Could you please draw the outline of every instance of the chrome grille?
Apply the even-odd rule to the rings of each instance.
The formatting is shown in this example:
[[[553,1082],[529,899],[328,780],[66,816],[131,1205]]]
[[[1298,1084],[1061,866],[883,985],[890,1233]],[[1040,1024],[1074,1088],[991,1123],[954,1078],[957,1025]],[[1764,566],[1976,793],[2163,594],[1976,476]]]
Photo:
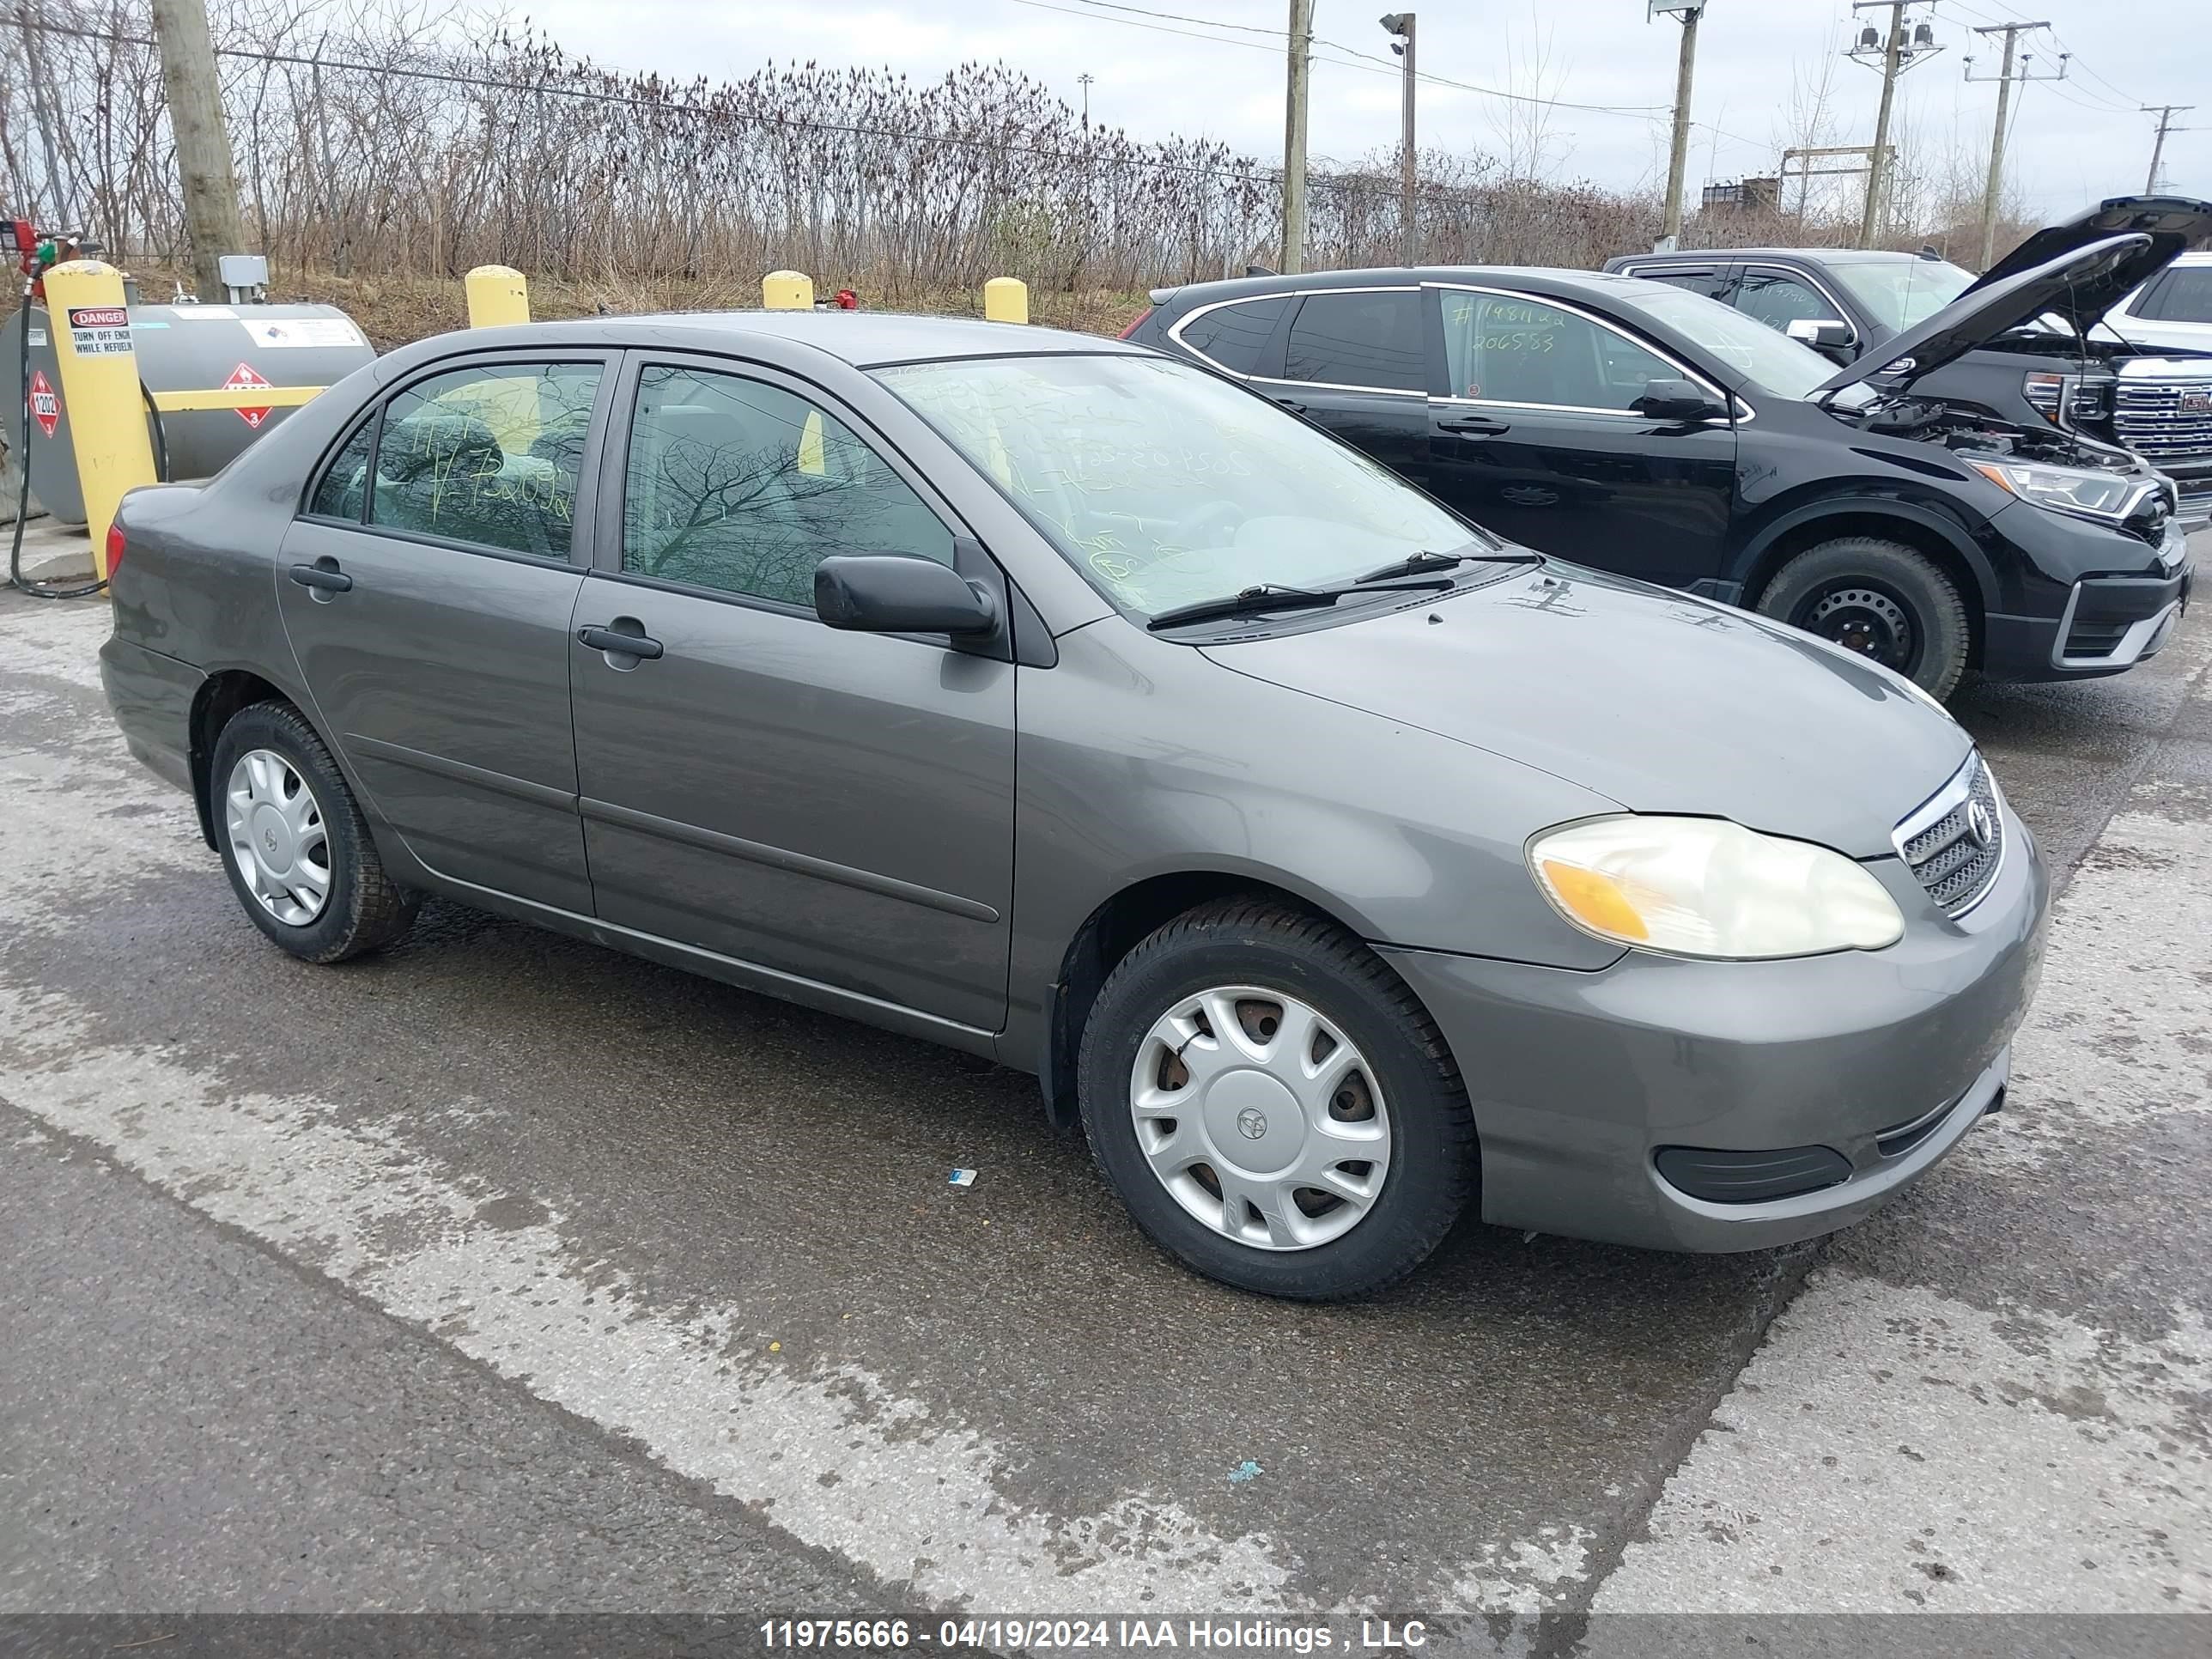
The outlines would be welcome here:
[[[1953,916],[1961,915],[1987,894],[2002,861],[2005,836],[2002,805],[1994,781],[1981,757],[1976,753],[1936,795],[1899,824],[1893,836],[1901,856],[1934,901]]]
[[[2131,381],[2123,379],[2116,388],[2115,428],[2122,444],[2151,459],[2191,458],[2212,453],[2212,378],[2185,380]],[[2184,409],[2185,399],[2194,406]]]

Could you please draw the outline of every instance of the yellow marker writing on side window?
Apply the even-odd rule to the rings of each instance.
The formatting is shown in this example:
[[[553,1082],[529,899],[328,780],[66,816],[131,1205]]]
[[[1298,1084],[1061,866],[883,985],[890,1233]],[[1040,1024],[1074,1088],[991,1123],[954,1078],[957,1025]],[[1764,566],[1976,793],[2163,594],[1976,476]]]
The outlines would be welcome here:
[[[810,410],[805,418],[798,446],[797,462],[799,472],[809,476],[823,476],[826,472],[823,441],[823,417],[819,410]]]

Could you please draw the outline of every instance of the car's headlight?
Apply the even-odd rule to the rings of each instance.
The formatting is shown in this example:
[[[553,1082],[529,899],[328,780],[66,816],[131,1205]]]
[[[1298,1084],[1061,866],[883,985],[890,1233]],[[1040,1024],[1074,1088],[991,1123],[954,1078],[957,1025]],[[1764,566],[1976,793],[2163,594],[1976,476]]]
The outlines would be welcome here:
[[[1982,476],[2014,495],[2039,506],[2116,525],[2124,520],[2138,500],[2143,483],[2142,479],[2098,471],[2056,466],[2039,463],[1976,459],[1969,463]]]
[[[1878,878],[1849,858],[1824,847],[1760,834],[1723,819],[1624,815],[1585,822],[1540,834],[1528,842],[1528,859],[1535,878],[1564,916],[1588,932],[1624,945],[1669,954],[1736,959],[1796,957],[1851,949],[1876,950],[1893,944],[1903,934],[1902,914]]]

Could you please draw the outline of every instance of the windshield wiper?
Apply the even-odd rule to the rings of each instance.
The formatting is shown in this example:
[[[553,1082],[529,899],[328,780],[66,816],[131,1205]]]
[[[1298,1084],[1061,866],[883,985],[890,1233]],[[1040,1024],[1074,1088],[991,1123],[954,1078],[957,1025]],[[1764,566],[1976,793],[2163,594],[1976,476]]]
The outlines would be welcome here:
[[[1380,592],[1440,591],[1452,586],[1450,580],[1441,579],[1379,586],[1357,583],[1316,590],[1267,583],[1248,587],[1234,594],[1175,607],[1152,617],[1146,625],[1151,632],[1187,623],[1265,613],[1275,611],[1328,606],[1347,595],[1364,596]]]
[[[1468,562],[1488,562],[1510,564],[1535,564],[1543,562],[1544,556],[1530,551],[1511,552],[1497,550],[1443,553],[1421,549],[1406,558],[1381,567],[1356,579],[1358,586],[1429,571],[1454,568]]]

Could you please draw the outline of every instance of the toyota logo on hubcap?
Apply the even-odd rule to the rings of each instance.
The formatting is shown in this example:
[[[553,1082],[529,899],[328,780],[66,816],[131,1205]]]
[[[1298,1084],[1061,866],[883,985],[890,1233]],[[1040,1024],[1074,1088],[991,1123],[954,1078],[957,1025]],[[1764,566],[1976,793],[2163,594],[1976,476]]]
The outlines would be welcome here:
[[[273,830],[264,829],[263,837],[264,848],[272,856],[277,849],[277,840]]]
[[[1256,1140],[1264,1137],[1267,1130],[1267,1121],[1264,1114],[1254,1108],[1247,1108],[1238,1113],[1236,1123],[1240,1133],[1248,1139]]]

